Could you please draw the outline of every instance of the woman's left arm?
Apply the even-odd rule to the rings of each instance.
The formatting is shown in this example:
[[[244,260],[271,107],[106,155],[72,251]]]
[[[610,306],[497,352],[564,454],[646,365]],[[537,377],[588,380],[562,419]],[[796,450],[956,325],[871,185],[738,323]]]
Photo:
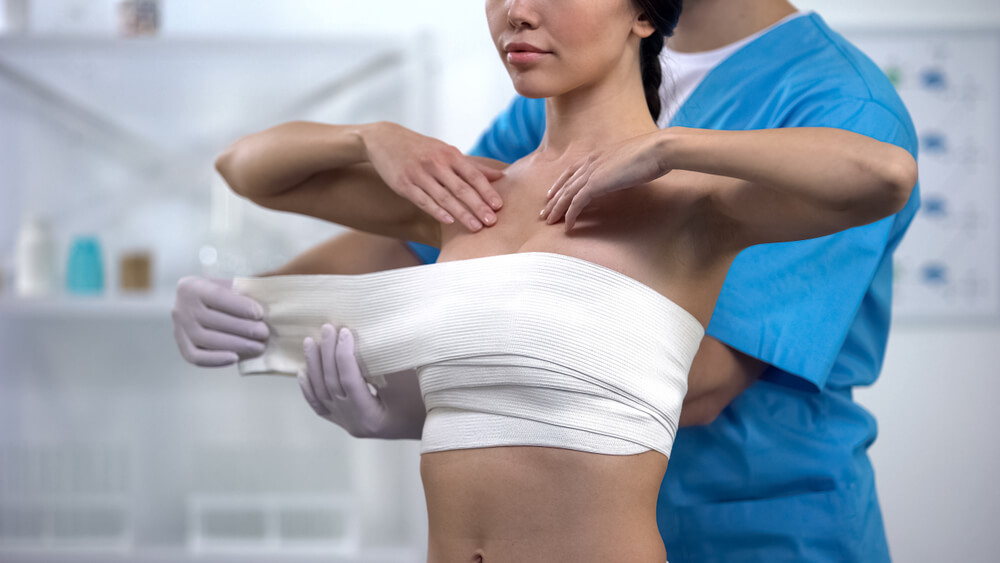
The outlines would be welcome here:
[[[722,131],[673,127],[635,139],[591,157],[554,186],[546,211],[549,223],[566,213],[568,229],[588,202],[601,194],[654,180],[673,170],[686,170],[711,176],[698,178],[711,210],[732,223],[735,243],[742,247],[763,243],[807,239],[826,235],[879,220],[900,210],[906,203],[917,180],[917,166],[912,156],[902,148],[849,131],[831,128],[793,128],[741,131]]]
[[[905,206],[917,181],[917,164],[906,149],[846,130],[830,128],[787,128],[750,131],[710,131],[695,129],[679,129],[664,137],[663,153],[674,168],[695,171],[722,177],[709,184],[708,197],[712,210],[733,223],[740,246],[805,239],[828,235],[853,227],[871,223],[898,212]]]

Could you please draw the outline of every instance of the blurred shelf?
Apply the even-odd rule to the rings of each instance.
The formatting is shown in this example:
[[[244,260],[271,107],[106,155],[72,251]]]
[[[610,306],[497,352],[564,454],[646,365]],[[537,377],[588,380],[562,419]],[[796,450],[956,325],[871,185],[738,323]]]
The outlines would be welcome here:
[[[114,35],[77,33],[0,33],[0,45],[47,46],[136,46],[154,48],[165,46],[229,46],[250,45],[257,46],[288,45],[292,46],[313,44],[342,46],[354,44],[368,51],[372,50],[373,41],[377,41],[385,47],[392,48],[400,43],[416,40],[424,40],[426,33],[419,31],[397,34],[352,33],[337,32],[336,35],[324,36],[315,35],[294,37],[290,36],[226,35],[175,34],[167,35],[127,37]]]
[[[291,549],[278,551],[255,549],[244,549],[227,552],[203,552],[197,553],[184,549],[157,548],[149,549],[138,547],[128,551],[120,552],[106,550],[68,549],[5,549],[0,544],[0,561],[7,563],[109,563],[113,562],[166,563],[198,562],[203,563],[280,563],[316,562],[333,563],[417,563],[425,560],[426,554],[423,550],[412,548],[378,548],[364,549],[359,554],[343,555],[325,553],[321,550],[313,551]]]
[[[174,293],[153,293],[140,295],[86,296],[76,296],[64,295],[42,298],[21,298],[11,295],[0,296],[0,321],[6,318],[19,319],[111,318],[109,319],[169,320],[174,301]]]
[[[135,161],[146,166],[177,167],[179,158],[212,153],[240,135],[285,121],[306,117],[366,81],[389,75],[417,59],[419,36],[377,36],[360,34],[353,36],[288,38],[195,36],[132,38],[94,35],[0,35],[0,78],[37,105],[40,112],[52,112],[86,135],[100,140],[126,161]]]

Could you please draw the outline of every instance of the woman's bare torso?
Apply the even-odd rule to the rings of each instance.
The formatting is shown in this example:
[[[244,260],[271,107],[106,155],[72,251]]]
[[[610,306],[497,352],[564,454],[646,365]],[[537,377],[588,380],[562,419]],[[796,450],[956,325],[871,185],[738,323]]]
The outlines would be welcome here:
[[[622,561],[661,563],[666,555],[656,526],[655,513],[657,494],[669,460],[654,450],[635,455],[605,455],[558,448],[515,446],[441,451],[421,455],[421,474],[429,510],[429,563],[474,562],[519,563],[569,561],[579,563]],[[655,183],[616,192],[595,200],[582,214],[572,232],[566,235],[564,222],[548,226],[539,216],[548,190],[565,168],[566,162],[547,162],[529,156],[508,168],[505,178],[493,184],[504,200],[496,225],[473,234],[458,224],[443,226],[440,262],[520,252],[542,251],[570,255],[611,268],[650,286],[707,324],[732,257],[711,257],[710,245],[693,219],[702,197],[695,178],[677,172]]]

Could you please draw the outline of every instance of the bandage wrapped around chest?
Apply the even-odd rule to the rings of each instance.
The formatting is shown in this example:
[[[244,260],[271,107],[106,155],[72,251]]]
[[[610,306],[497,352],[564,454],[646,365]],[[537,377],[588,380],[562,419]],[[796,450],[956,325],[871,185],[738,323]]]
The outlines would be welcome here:
[[[239,362],[240,373],[294,375],[304,367],[303,339],[309,335],[318,341],[323,323],[349,327],[355,335],[356,354],[366,379],[378,388],[387,385],[386,375],[416,369],[427,413],[421,444],[421,453],[454,449],[518,445],[547,446],[623,456],[656,449],[669,457],[687,385],[687,374],[705,330],[691,314],[651,288],[619,272],[579,258],[544,252],[528,252],[440,263],[362,275],[288,276],[234,279],[234,289],[262,304],[271,335],[264,355]]]

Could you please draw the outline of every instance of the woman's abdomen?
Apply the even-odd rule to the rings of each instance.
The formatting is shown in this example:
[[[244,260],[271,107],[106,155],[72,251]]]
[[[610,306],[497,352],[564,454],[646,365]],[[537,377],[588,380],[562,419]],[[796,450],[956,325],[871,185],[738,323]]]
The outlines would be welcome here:
[[[507,446],[424,453],[421,458],[421,473],[428,507],[429,529],[428,563],[468,562],[473,563],[520,563],[568,561],[579,563],[600,563],[618,561],[661,563],[667,557],[657,528],[655,512],[658,492],[668,459],[657,451],[622,456],[597,454],[558,448],[527,446]]]

